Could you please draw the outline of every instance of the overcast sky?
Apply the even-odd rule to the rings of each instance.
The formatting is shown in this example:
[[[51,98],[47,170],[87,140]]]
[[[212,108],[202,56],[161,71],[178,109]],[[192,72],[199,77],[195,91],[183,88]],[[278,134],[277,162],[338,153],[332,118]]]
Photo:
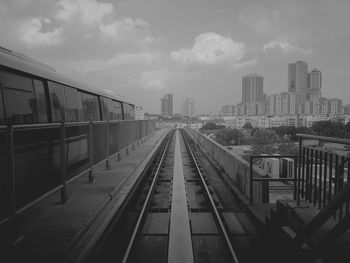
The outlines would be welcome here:
[[[322,71],[323,77],[322,95],[329,98],[337,97],[343,99],[345,103],[350,103],[350,0],[297,0],[293,1],[263,0],[119,0],[112,1],[103,0],[0,0],[0,45],[26,54],[54,67],[58,71],[76,79],[89,83],[100,89],[107,89],[133,100],[136,104],[144,107],[147,112],[160,113],[160,99],[165,93],[172,92],[174,96],[174,112],[179,112],[181,102],[188,97],[194,98],[198,113],[219,112],[222,105],[239,103],[241,99],[241,88],[242,76],[254,72],[264,76],[264,92],[269,95],[287,90],[287,64],[299,60],[307,61],[310,69],[316,67]]]

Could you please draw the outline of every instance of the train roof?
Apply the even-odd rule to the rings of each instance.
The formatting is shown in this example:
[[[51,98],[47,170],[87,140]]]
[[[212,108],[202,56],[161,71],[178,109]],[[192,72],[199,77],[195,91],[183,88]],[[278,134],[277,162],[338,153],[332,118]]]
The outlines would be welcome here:
[[[9,49],[0,46],[0,65],[37,76],[43,78],[83,90],[103,96],[114,99],[120,101],[135,104],[120,96],[111,93],[99,90],[88,84],[80,82],[65,76],[59,73],[52,67],[48,65],[27,56],[21,53],[13,51]]]

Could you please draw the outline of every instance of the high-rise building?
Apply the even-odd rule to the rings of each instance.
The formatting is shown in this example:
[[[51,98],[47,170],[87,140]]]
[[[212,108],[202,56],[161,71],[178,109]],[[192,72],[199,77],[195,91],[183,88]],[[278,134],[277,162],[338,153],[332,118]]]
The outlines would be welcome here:
[[[308,75],[308,85],[309,91],[308,89],[309,95],[309,99],[320,99],[321,97],[322,79],[322,72],[314,68]]]
[[[244,115],[251,116],[256,116],[257,114],[257,103],[255,102],[253,103],[249,103],[245,104],[246,106],[246,114]]]
[[[295,115],[300,114],[300,106],[299,108],[300,102],[299,97],[296,93],[292,92],[290,92],[289,95],[289,115]]]
[[[161,115],[164,117],[172,117],[173,115],[173,94],[169,93],[168,94],[164,94],[166,95],[162,98],[161,99]]]
[[[257,105],[257,115],[266,115],[267,111],[267,103],[265,102],[260,102],[256,103]]]
[[[182,115],[187,117],[191,118],[195,117],[195,111],[194,100],[191,98],[187,98],[182,104]]]
[[[224,105],[226,106],[222,106],[222,108],[221,112],[223,116],[233,116],[234,114],[234,105]]]
[[[348,115],[350,115],[350,104],[347,104],[343,106],[343,114]]]
[[[283,114],[282,107],[282,95],[280,94],[279,93],[276,97],[276,104],[275,111],[276,109],[275,114],[276,115],[278,115],[279,116]]]
[[[267,112],[267,113],[269,116],[273,116],[276,115],[276,99],[278,95],[279,94],[273,94],[269,96],[267,102],[268,100],[267,109],[268,107]]]
[[[245,104],[251,103],[260,102],[264,101],[265,95],[263,92],[263,77],[259,75],[254,73],[255,74],[250,74],[242,78],[242,103]]]
[[[328,100],[328,113],[332,115],[339,114],[343,113],[342,112],[342,100],[335,98],[333,98]]]
[[[292,63],[288,64],[288,91],[291,92],[296,92],[297,96],[298,94],[302,100],[307,100],[308,98],[308,66],[306,62],[302,61],[297,61],[296,63]]]
[[[282,94],[281,92],[282,104],[282,115],[289,115],[290,102],[289,101],[289,93],[287,92],[283,92]]]

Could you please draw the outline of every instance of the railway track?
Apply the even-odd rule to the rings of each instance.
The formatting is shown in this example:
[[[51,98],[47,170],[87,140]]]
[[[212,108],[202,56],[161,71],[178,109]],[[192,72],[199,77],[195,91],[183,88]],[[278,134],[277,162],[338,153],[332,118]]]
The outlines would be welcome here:
[[[189,142],[189,138],[185,131],[173,130],[169,134],[145,176],[135,188],[128,201],[104,235],[90,259],[91,262],[221,262],[250,262],[246,260],[239,261],[239,251],[233,243],[232,228],[224,215],[227,211],[217,193],[212,181],[204,171]]]

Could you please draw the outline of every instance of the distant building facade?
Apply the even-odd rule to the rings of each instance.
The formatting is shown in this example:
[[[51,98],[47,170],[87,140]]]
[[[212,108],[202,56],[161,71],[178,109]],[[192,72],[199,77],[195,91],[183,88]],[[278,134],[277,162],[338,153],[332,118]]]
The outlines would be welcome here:
[[[322,79],[322,75],[321,71],[320,71],[315,68],[308,74],[308,89],[309,94],[308,99],[313,100],[322,98],[321,97]]]
[[[236,106],[232,105],[224,105],[226,106],[222,106],[222,108],[221,112],[223,116],[233,116],[234,114],[234,109],[235,111],[234,107]]]
[[[257,74],[253,73],[243,77],[242,80],[242,103],[245,104],[260,102],[264,101],[265,95],[264,97],[263,88],[263,77]]]
[[[164,94],[166,95],[162,98],[161,99],[161,115],[164,117],[172,117],[173,115],[173,94],[171,93],[167,93],[169,94]]]
[[[186,117],[193,118],[195,117],[195,107],[194,100],[191,98],[187,98],[182,104],[182,115]]]
[[[298,95],[299,95],[302,100],[307,100],[308,98],[308,65],[306,62],[302,61],[296,61],[298,62],[288,64],[288,91],[290,92],[294,92]]]

